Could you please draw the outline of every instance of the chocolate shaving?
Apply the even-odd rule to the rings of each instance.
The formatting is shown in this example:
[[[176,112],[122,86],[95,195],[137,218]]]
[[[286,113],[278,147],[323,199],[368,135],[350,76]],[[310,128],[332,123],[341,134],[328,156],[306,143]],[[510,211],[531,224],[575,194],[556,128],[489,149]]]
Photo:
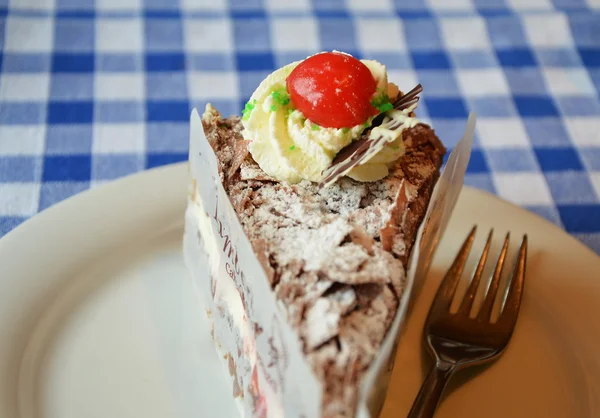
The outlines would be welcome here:
[[[419,84],[407,93],[396,99],[396,100],[393,104],[394,109],[399,110],[404,110],[419,102],[420,97],[417,96],[423,91],[422,85]]]
[[[361,137],[344,148],[336,155],[330,167],[323,172],[323,178],[319,184],[319,188],[327,187],[345,175],[355,167],[363,163],[373,155],[371,151],[378,148],[382,148],[386,141],[385,137],[381,136],[374,139],[369,138],[370,129],[365,131]],[[418,95],[423,89],[421,84],[419,84],[407,93],[396,100],[393,105],[395,110],[404,110],[415,104],[419,101]],[[393,119],[387,127],[391,131],[399,128],[403,123]],[[373,121],[372,127],[381,125],[384,119],[384,113],[380,113]]]
[[[403,180],[400,189],[399,189],[394,202],[390,209],[390,217],[383,228],[380,231],[380,238],[382,246],[385,251],[392,252],[393,242],[398,233],[402,231],[401,216],[406,212],[409,203],[406,191],[405,183]]]
[[[234,155],[233,160],[230,167],[228,171],[228,178],[231,178],[240,167],[243,162],[249,154],[249,141],[245,140],[239,140],[235,142],[234,149]]]
[[[423,85],[419,84],[407,93],[403,95],[399,95],[393,103],[393,108],[396,110],[404,110],[409,108],[413,105],[419,102],[420,98],[418,96],[423,90],[422,86]],[[371,127],[376,127],[382,124],[385,116],[385,112],[382,112],[375,117],[372,122]]]
[[[323,172],[323,178],[319,185],[319,189],[330,185],[349,172],[353,168],[359,165],[364,161],[366,157],[371,156],[369,151],[374,148],[383,146],[387,140],[384,136],[380,136],[372,140],[368,135],[362,135],[359,139],[353,142],[341,150],[334,159],[331,166]]]

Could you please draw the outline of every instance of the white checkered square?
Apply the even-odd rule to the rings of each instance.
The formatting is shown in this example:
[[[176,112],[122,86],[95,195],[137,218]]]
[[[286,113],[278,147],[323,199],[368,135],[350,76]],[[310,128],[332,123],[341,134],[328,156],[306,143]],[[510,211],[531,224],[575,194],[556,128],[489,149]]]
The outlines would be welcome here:
[[[25,17],[9,15],[6,20],[4,47],[6,52],[15,52],[24,53],[35,52],[48,53],[52,50],[53,34],[53,27],[52,20],[44,17]]]
[[[13,9],[29,10],[33,10],[40,11],[38,10],[50,11],[54,10],[55,4],[55,0],[10,0],[10,4],[9,7]]]
[[[497,68],[486,68],[488,69],[474,70],[461,70],[457,72],[458,80],[462,91],[466,96],[473,97],[483,97],[492,95],[497,96],[510,96],[510,90],[505,78],[501,69]]]
[[[233,45],[231,20],[222,18],[211,18],[207,19],[201,18],[189,18],[183,20],[184,40],[186,50],[190,52],[221,53],[227,53],[233,51]]]
[[[370,19],[356,19],[355,24],[359,45],[363,50],[371,52],[388,52],[407,51],[406,41],[401,23],[398,19]]]
[[[0,183],[0,216],[30,216],[36,213],[38,209],[38,205],[40,189],[40,183]]]
[[[98,73],[95,77],[95,97],[99,100],[125,100],[142,101],[144,98],[144,78],[142,75],[133,73]]]
[[[284,1],[278,0],[264,0],[265,5],[267,10],[274,11],[310,11],[312,6],[310,0],[288,0]],[[194,1],[190,0],[188,1]]]
[[[600,117],[579,117],[566,118],[565,123],[573,143],[579,146],[593,146],[600,147]]]
[[[413,70],[404,70],[388,69],[387,72],[388,78],[388,82],[391,82],[397,85],[401,91],[406,92],[410,90],[418,84],[418,78],[416,72]]]
[[[543,10],[549,11],[554,9],[551,0],[508,0],[508,3],[515,9],[519,12],[524,11],[545,11]]]
[[[188,82],[190,90],[190,97],[197,100],[231,99],[237,99],[238,95],[238,78],[235,73],[227,72],[190,72]]]
[[[554,14],[550,15],[544,14],[538,15],[528,15],[523,18],[524,22],[523,26],[530,41],[535,47],[546,48],[568,48],[573,46],[573,41],[568,21],[565,15],[559,14]]]
[[[530,173],[512,173],[502,174],[498,173],[494,174],[494,181],[499,195],[503,198],[517,205],[537,205],[548,206],[553,205],[553,200],[548,186],[541,172]]]
[[[477,125],[478,137],[483,147],[492,149],[515,148],[526,148],[530,147],[530,140],[523,124],[521,118],[486,118],[482,117],[477,119]]]
[[[345,0],[349,8],[354,11],[391,11],[395,8],[392,0],[367,0],[369,1],[361,0]]]
[[[94,126],[92,148],[92,153],[105,154],[118,154],[129,153],[142,154],[146,151],[145,146],[145,125],[141,123],[139,124],[99,124]]]
[[[306,51],[312,53],[320,51],[320,43],[318,30],[315,19],[309,18],[296,18],[292,19],[286,18],[273,18],[271,26],[271,36],[273,48],[278,51],[290,52],[295,51]]]
[[[595,96],[596,92],[593,84],[588,72],[584,69],[570,68],[544,68],[542,72],[549,90],[555,95],[580,96]]]
[[[95,0],[95,6],[97,10],[102,11],[136,11],[141,9],[142,4],[142,0]]]
[[[427,0],[427,3],[431,5],[431,8],[437,11],[470,11],[474,9],[474,6],[471,0]]]
[[[43,154],[45,145],[46,125],[0,125],[0,155],[5,156],[37,156]]]
[[[468,18],[446,18],[441,20],[442,36],[446,44],[450,49],[462,51],[485,50],[490,50],[491,46],[484,20],[481,18],[470,17]]]
[[[26,73],[16,74],[9,74],[5,73],[0,76],[0,100],[5,101],[21,101],[34,102],[47,101],[49,96],[49,74],[44,73],[24,74]]]
[[[596,197],[600,200],[600,172],[591,172],[590,175],[591,182],[594,188],[596,193]]]
[[[128,52],[141,52],[143,47],[143,32],[141,20],[137,18],[117,19],[103,18],[96,19],[96,47],[98,52],[103,53]]]

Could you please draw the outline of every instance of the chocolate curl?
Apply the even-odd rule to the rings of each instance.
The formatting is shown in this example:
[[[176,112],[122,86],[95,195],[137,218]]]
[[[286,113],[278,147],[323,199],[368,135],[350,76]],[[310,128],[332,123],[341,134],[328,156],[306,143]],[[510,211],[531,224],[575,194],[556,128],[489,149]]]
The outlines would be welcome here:
[[[375,139],[370,139],[368,135],[363,135],[358,140],[353,142],[344,148],[337,154],[329,168],[323,172],[323,178],[319,184],[319,189],[329,186],[349,172],[354,167],[361,164],[367,157],[371,156],[370,149],[377,147],[381,148],[385,144],[386,140],[382,135]]]
[[[422,85],[418,84],[418,85],[404,95],[396,99],[396,100],[393,104],[394,109],[399,110],[404,110],[419,102],[420,97],[417,96],[423,91]]]
[[[327,187],[345,175],[353,168],[361,164],[368,158],[372,157],[373,153],[371,151],[374,149],[380,149],[385,145],[386,139],[381,136],[374,139],[370,139],[368,133],[370,129],[363,133],[361,137],[344,148],[336,155],[330,167],[323,172],[323,178],[319,184],[319,188]],[[419,95],[423,90],[422,85],[419,84],[404,95],[400,97],[393,103],[394,109],[399,110],[404,110],[419,102]],[[384,119],[385,113],[381,113],[372,121],[372,127],[381,125]],[[386,128],[391,130],[398,129],[403,123],[394,121]]]

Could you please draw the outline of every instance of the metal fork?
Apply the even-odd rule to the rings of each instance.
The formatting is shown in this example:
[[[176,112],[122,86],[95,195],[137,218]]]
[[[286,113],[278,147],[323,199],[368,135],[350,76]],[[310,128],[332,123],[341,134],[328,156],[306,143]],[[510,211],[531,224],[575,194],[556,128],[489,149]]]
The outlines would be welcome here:
[[[429,353],[435,360],[435,365],[428,374],[416,398],[408,418],[419,418],[432,417],[447,383],[456,371],[469,367],[488,362],[498,357],[505,349],[512,335],[517,319],[522,297],[526,267],[527,247],[527,235],[524,235],[499,315],[496,321],[492,323],[492,313],[509,244],[509,234],[507,234],[483,302],[479,311],[473,319],[470,314],[489,252],[493,230],[489,234],[488,238],[468,289],[456,313],[450,311],[451,304],[476,234],[476,225],[466,239],[441,284],[430,309],[424,330],[424,338]]]

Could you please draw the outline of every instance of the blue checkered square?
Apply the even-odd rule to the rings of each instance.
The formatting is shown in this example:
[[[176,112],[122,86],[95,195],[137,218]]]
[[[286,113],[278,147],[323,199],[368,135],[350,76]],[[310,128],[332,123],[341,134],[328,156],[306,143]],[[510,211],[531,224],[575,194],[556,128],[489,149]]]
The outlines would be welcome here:
[[[474,112],[479,116],[484,117],[508,117],[513,116],[516,112],[513,102],[509,98],[503,97],[491,97],[474,98],[468,99],[470,110]]]
[[[528,149],[490,149],[486,151],[487,157],[491,170],[495,172],[503,172],[508,173],[516,171],[531,172],[536,172],[539,168],[534,154]]]
[[[148,101],[146,104],[146,117],[148,121],[163,121],[167,122],[174,121],[188,121],[190,112],[189,104],[187,100],[183,101],[164,101]]]
[[[58,124],[48,126],[46,133],[46,148],[45,150],[48,155],[70,155],[75,154],[86,155],[91,154],[93,133],[92,125],[86,124]]]
[[[544,171],[555,171],[578,170],[584,170],[580,159],[576,151],[571,148],[556,148],[536,148],[535,153],[541,168]]]
[[[95,55],[91,53],[55,53],[52,57],[52,62],[51,67],[53,72],[64,72],[68,73],[89,72],[94,72]]]
[[[234,27],[234,40],[237,50],[241,52],[258,52],[269,51],[271,48],[271,43],[269,31],[267,29],[269,24],[266,19],[245,19],[239,21]]]
[[[23,125],[44,123],[46,118],[46,105],[43,103],[37,103],[33,102],[29,103],[9,102],[4,102],[0,107],[0,124],[10,125],[13,124]]]
[[[15,53],[10,53],[4,52],[2,56],[2,71],[6,73],[36,73],[49,71],[51,67],[51,54],[45,54]]]
[[[235,61],[233,56],[229,54],[207,53],[202,54],[192,54],[187,56],[187,67],[189,70],[208,71],[230,71],[235,69],[236,67]],[[282,64],[278,64],[279,67],[285,64]],[[292,61],[285,61],[288,63]],[[301,57],[305,59],[305,56]]]
[[[322,49],[330,51],[333,50],[338,50],[350,53],[356,56],[358,51],[354,26],[348,24],[348,19],[334,18],[324,18],[318,20],[318,25],[320,36]]]
[[[424,69],[450,69],[450,62],[448,56],[445,52],[441,51],[413,51],[411,55],[413,62],[414,67],[419,70]]]
[[[88,52],[93,50],[95,41],[94,32],[94,24],[93,20],[87,19],[70,19],[60,18],[55,21],[54,46],[55,50],[59,52]]]
[[[600,102],[597,98],[591,97],[582,97],[572,96],[570,97],[556,97],[555,99],[563,115],[568,117],[585,116],[600,116]]]
[[[524,117],[547,117],[558,116],[558,111],[551,98],[547,98],[534,96],[515,96],[514,101],[520,115]]]
[[[185,122],[173,122],[149,123],[147,126],[147,141],[146,148],[149,152],[158,154],[161,153],[184,153],[188,151],[189,143],[189,124]]]
[[[563,172],[548,172],[544,174],[554,200],[558,204],[588,204],[593,203],[598,199],[588,176],[587,172],[571,171]]]
[[[242,72],[251,71],[273,71],[275,68],[274,58],[272,53],[262,53],[258,52],[254,53],[245,53],[241,52],[236,54],[236,59],[237,67],[238,71]]]
[[[144,159],[142,156],[135,154],[130,155],[98,155],[93,157],[92,164],[92,178],[95,180],[111,180],[140,171],[140,170],[144,169]]]
[[[45,182],[88,181],[91,176],[91,155],[74,155],[72,156],[46,156],[44,159],[43,180]]]
[[[31,156],[7,156],[5,157],[0,157],[0,183],[40,182],[41,174],[41,166],[42,166],[40,158]]]
[[[354,0],[225,0],[209,1],[127,0],[51,0],[30,8],[35,2],[0,2],[0,58],[0,185],[15,195],[0,199],[0,237],[35,213],[94,185],[149,168],[187,160],[190,110],[211,103],[225,115],[238,114],[258,85],[272,70],[322,50],[339,50],[386,64],[389,79],[405,90],[420,82],[425,87],[416,116],[433,127],[450,150],[461,138],[469,111],[478,113],[478,131],[464,183],[506,198],[553,222],[600,253],[600,19],[590,0],[463,0],[408,2],[401,0],[358,1]]]
[[[93,114],[94,104],[90,101],[82,101],[78,102],[52,102],[48,103],[48,124],[84,124],[91,123],[93,119]]]
[[[162,73],[151,73],[146,76],[146,97],[151,100],[170,99],[186,99],[188,90],[185,73],[179,72],[166,72]]]
[[[510,87],[512,93],[518,95],[541,96],[546,95],[547,88],[542,75],[539,69],[535,67],[513,67],[504,69],[504,74]]]
[[[457,68],[464,69],[491,68],[497,67],[497,61],[495,55],[489,51],[453,51],[453,57],[454,63]]]
[[[179,162],[188,160],[188,153],[149,153],[147,157],[146,168],[152,168]]]
[[[94,112],[94,118],[96,122],[103,123],[117,123],[140,122],[146,119],[145,104],[134,101],[115,101],[111,102],[99,102],[95,103]]]
[[[557,205],[562,223],[565,225],[566,229],[574,233],[583,232],[600,232],[600,206],[596,204],[582,204],[578,205]]]
[[[550,147],[567,148],[571,146],[571,141],[567,132],[560,118],[539,118],[531,119],[527,118],[523,122],[532,145],[537,148]]]
[[[182,24],[180,19],[154,19],[150,18],[145,21],[144,28],[146,46],[147,50],[153,52],[157,51],[174,52],[182,49],[183,42],[182,35]]]
[[[501,17],[490,18],[487,22],[488,33],[493,46],[499,49],[513,49],[517,47],[525,48],[528,44],[527,38],[524,32],[520,19],[516,16],[499,16]]]
[[[57,73],[52,75],[50,82],[50,95],[54,100],[67,101],[93,100],[94,90],[94,77],[92,73],[72,74]]]
[[[505,67],[518,67],[537,66],[535,58],[533,54],[529,48],[514,48],[512,49],[497,49],[496,52],[498,60],[501,65]]]
[[[108,72],[134,72],[143,70],[144,61],[134,54],[122,53],[104,53],[96,55],[96,67],[97,71]]]
[[[150,53],[145,56],[145,65],[146,71],[151,72],[174,71],[183,71],[185,68],[185,56],[181,53]]]

